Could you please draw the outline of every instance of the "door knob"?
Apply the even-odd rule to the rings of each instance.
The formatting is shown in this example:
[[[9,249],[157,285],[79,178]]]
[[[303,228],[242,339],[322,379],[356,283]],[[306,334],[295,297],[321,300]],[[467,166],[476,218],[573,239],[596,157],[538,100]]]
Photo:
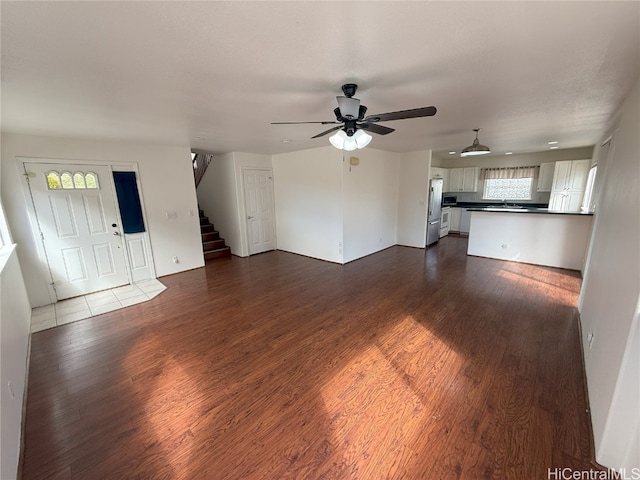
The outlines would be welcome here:
[[[115,231],[114,233],[113,231],[113,235],[116,236],[120,236],[120,232]]]

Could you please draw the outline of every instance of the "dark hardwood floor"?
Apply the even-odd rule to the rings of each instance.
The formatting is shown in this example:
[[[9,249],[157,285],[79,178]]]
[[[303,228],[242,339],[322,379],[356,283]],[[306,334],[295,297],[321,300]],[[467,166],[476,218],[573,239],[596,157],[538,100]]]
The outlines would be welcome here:
[[[465,256],[467,239],[449,236],[429,250],[394,247],[343,266],[282,252],[271,252],[248,258],[224,259],[199,269],[160,279],[169,289],[152,301],[32,335],[23,472],[23,479],[521,479],[547,479],[549,467],[590,468],[592,441],[585,394],[576,308],[580,279],[576,272]]]

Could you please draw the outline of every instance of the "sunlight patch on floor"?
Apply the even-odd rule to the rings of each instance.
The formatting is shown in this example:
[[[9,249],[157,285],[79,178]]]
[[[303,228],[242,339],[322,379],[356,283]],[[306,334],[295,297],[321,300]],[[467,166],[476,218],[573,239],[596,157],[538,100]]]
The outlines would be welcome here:
[[[461,362],[459,354],[411,316],[407,316],[379,336],[376,341],[365,348],[327,382],[321,389],[325,408],[330,420],[330,428],[337,457],[334,461],[349,465],[357,465],[362,478],[375,478],[377,471],[366,471],[370,468],[381,469],[393,478],[393,471],[400,472],[404,464],[416,462],[417,453],[409,448],[417,437],[424,434],[429,424],[439,421],[440,413],[432,411],[431,390],[438,375],[428,373],[435,365],[422,364],[420,350],[435,348],[442,351],[448,366],[453,368]],[[376,445],[375,450],[368,449],[370,443]]]
[[[139,352],[159,352],[154,361],[149,363],[149,370],[143,375],[153,378],[153,385],[139,398],[144,399],[141,409],[145,420],[141,425],[145,430],[145,437],[160,450],[163,459],[172,471],[172,478],[183,478],[184,472],[189,471],[189,460],[192,450],[197,443],[190,427],[195,419],[201,417],[203,399],[198,393],[200,386],[192,378],[172,352],[153,334],[146,334],[139,339],[135,347],[131,348],[123,363],[126,372],[140,372],[140,364],[146,360],[140,356]],[[134,375],[132,379],[135,385],[137,380]]]
[[[505,267],[497,273],[498,276],[514,283],[518,283],[524,288],[535,291],[536,290],[543,292],[546,297],[562,305],[571,306],[575,306],[577,296],[579,292],[579,281],[560,272],[553,272],[545,271],[538,279],[521,273]],[[576,281],[567,283],[567,279]],[[555,287],[550,290],[549,286]]]

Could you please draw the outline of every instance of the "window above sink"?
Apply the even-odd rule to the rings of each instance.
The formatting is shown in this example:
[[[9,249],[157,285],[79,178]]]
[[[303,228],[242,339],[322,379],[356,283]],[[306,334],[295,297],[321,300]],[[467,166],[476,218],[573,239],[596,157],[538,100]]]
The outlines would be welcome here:
[[[485,179],[484,184],[484,188],[483,199],[488,200],[532,200],[532,192],[533,178],[526,178],[504,179],[492,178],[494,179]]]

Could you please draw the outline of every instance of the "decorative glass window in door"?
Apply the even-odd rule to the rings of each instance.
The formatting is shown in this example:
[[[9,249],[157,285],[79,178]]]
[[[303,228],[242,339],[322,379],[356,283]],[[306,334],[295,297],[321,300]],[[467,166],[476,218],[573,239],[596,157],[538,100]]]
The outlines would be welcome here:
[[[63,189],[76,189],[80,190],[89,189],[99,189],[98,175],[93,172],[77,172],[73,173],[66,171],[61,172],[51,171],[46,174],[46,178],[48,189],[52,190]]]

